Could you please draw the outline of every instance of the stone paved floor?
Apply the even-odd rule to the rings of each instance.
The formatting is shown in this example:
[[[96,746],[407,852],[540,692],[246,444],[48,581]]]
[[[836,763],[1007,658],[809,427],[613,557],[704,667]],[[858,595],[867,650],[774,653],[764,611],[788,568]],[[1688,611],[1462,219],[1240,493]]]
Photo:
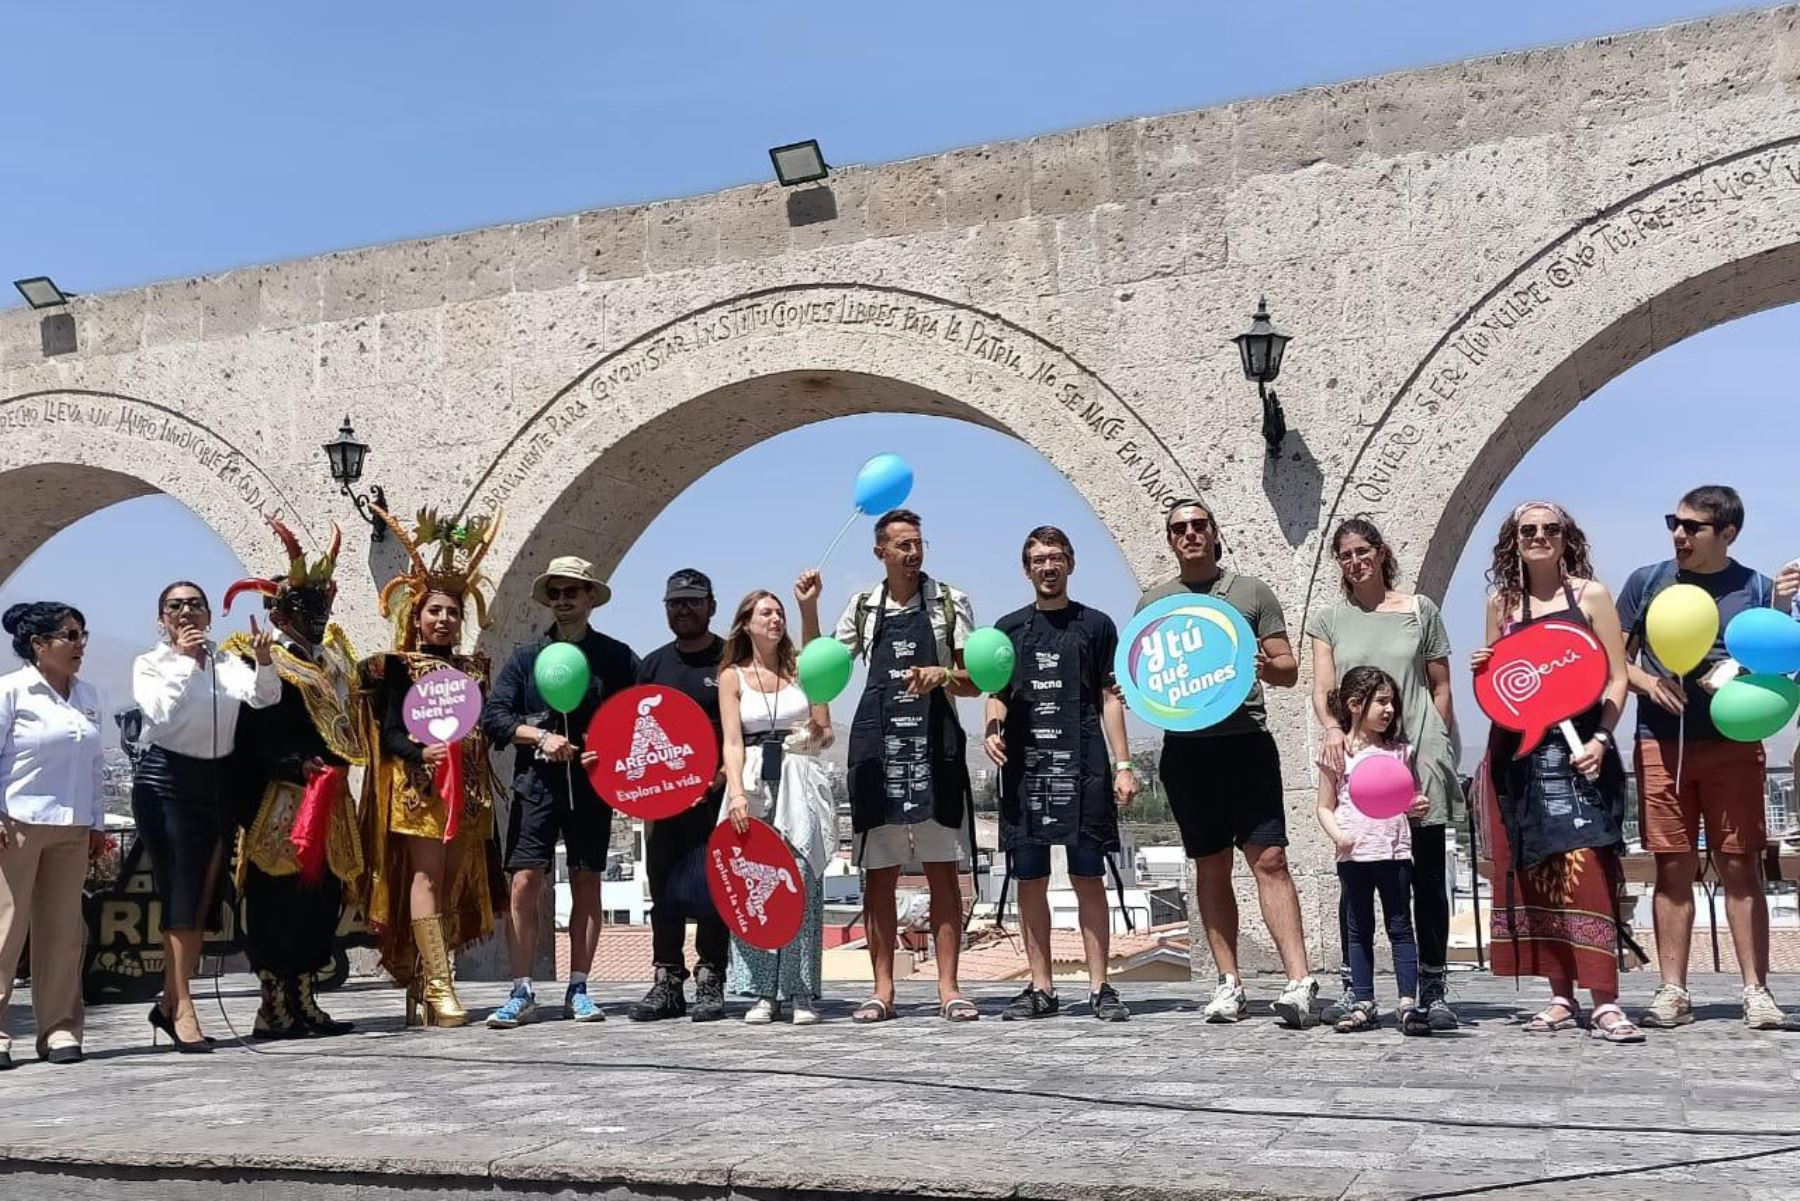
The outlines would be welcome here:
[[[1800,1199],[1800,1034],[1750,1034],[1737,1023],[1729,978],[1701,977],[1702,1022],[1639,1047],[1604,1046],[1577,1032],[1530,1037],[1508,1022],[1522,1001],[1510,983],[1465,975],[1456,1000],[1472,1027],[1453,1036],[1405,1040],[1394,1030],[1356,1036],[1280,1030],[1267,1013],[1273,984],[1253,981],[1253,1019],[1230,1028],[1198,1021],[1197,986],[1141,985],[1125,990],[1138,1015],[1128,1025],[1097,1024],[1084,1011],[1031,1025],[993,1021],[1008,990],[978,990],[987,1019],[956,1027],[935,1019],[927,992],[902,992],[902,1020],[865,1029],[848,1023],[849,998],[828,1004],[820,1027],[627,1023],[620,1003],[639,989],[605,989],[613,1019],[588,1027],[551,1019],[514,1031],[403,1031],[397,992],[360,984],[328,998],[334,1011],[361,1024],[351,1037],[192,1057],[150,1052],[142,1006],[94,1011],[86,1066],[59,1069],[31,1061],[29,1034],[17,1042],[25,1062],[0,1082],[0,1183],[43,1172],[189,1174],[197,1192],[142,1187],[131,1196],[299,1197],[321,1171],[389,1182],[356,1196],[408,1197],[407,1185],[432,1177],[435,1196],[581,1194],[581,1182],[611,1182],[614,1196],[719,1196],[792,1191],[951,1197],[1310,1198],[1442,1197]],[[223,981],[225,1004],[239,1030],[248,1030],[256,1001],[245,977]],[[505,986],[465,984],[471,1007],[497,1004]],[[202,1019],[216,1036],[228,1034],[205,983]],[[118,1183],[90,1184],[79,1195],[126,1196]],[[1800,1002],[1800,977],[1777,981],[1777,993]],[[253,1183],[219,1184],[219,1173],[250,1172]]]

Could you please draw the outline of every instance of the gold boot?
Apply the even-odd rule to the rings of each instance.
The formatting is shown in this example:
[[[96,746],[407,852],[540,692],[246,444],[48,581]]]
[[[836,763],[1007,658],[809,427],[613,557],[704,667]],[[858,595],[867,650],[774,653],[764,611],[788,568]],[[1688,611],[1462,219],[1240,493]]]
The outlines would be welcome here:
[[[409,1020],[414,1004],[422,1006],[424,1026],[459,1027],[467,1023],[469,1015],[455,994],[452,981],[452,970],[443,925],[438,917],[413,920],[412,929],[421,960],[421,978],[415,982],[416,996],[409,991]]]

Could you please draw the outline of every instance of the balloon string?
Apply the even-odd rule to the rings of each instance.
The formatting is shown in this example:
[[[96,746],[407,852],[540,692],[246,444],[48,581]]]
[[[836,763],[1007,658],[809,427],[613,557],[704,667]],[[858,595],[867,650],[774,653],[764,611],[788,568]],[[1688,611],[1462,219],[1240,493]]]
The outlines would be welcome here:
[[[1678,799],[1680,794],[1685,752],[1685,703],[1678,720],[1677,768],[1675,775],[1675,791]]]
[[[822,571],[824,566],[845,534],[860,514],[861,510],[857,508],[853,508],[847,520],[830,543],[818,563],[816,569]]]

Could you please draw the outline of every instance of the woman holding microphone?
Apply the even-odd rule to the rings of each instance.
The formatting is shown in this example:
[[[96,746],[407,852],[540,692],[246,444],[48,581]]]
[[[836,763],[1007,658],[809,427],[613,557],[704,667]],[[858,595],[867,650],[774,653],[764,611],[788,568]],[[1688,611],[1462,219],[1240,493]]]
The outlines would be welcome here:
[[[225,762],[234,748],[239,707],[266,708],[280,701],[280,680],[271,662],[272,631],[259,629],[253,616],[250,630],[255,667],[231,655],[221,655],[209,638],[211,608],[200,586],[184,580],[167,586],[158,598],[159,644],[133,661],[132,696],[142,713],[144,753],[135,768],[132,803],[137,829],[148,850],[161,907],[165,994],[147,1016],[154,1029],[168,1034],[179,1052],[208,1052],[212,1044],[201,1032],[188,984],[199,962],[204,932],[215,916],[228,829]]]

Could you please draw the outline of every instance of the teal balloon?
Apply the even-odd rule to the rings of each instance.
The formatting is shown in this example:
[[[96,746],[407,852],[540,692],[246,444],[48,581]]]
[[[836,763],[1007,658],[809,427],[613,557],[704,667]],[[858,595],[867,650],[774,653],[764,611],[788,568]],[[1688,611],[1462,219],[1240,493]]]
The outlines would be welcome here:
[[[567,714],[579,707],[587,693],[591,676],[589,665],[583,652],[572,643],[552,642],[539,652],[534,662],[534,678],[538,691],[548,705],[557,712]]]
[[[964,663],[971,679],[982,692],[994,693],[1004,690],[1011,681],[1015,667],[1015,652],[1011,639],[994,627],[983,627],[970,633],[964,649]]]
[[[849,681],[852,668],[852,658],[848,649],[834,637],[821,636],[814,639],[804,647],[798,659],[798,677],[800,686],[812,704],[827,704],[843,692]]]
[[[1785,613],[1766,607],[1745,610],[1732,619],[1726,629],[1725,640],[1729,654],[1752,673],[1785,674],[1800,672],[1800,622]]]
[[[1746,676],[1727,682],[1714,695],[1710,704],[1710,714],[1715,727],[1727,738],[1741,742],[1759,742],[1774,735],[1784,728],[1800,706],[1800,686],[1785,676],[1764,674]]]
[[[859,471],[855,480],[854,503],[867,516],[878,516],[903,504],[909,495],[913,484],[913,472],[906,460],[892,453],[882,453],[868,460]]]

